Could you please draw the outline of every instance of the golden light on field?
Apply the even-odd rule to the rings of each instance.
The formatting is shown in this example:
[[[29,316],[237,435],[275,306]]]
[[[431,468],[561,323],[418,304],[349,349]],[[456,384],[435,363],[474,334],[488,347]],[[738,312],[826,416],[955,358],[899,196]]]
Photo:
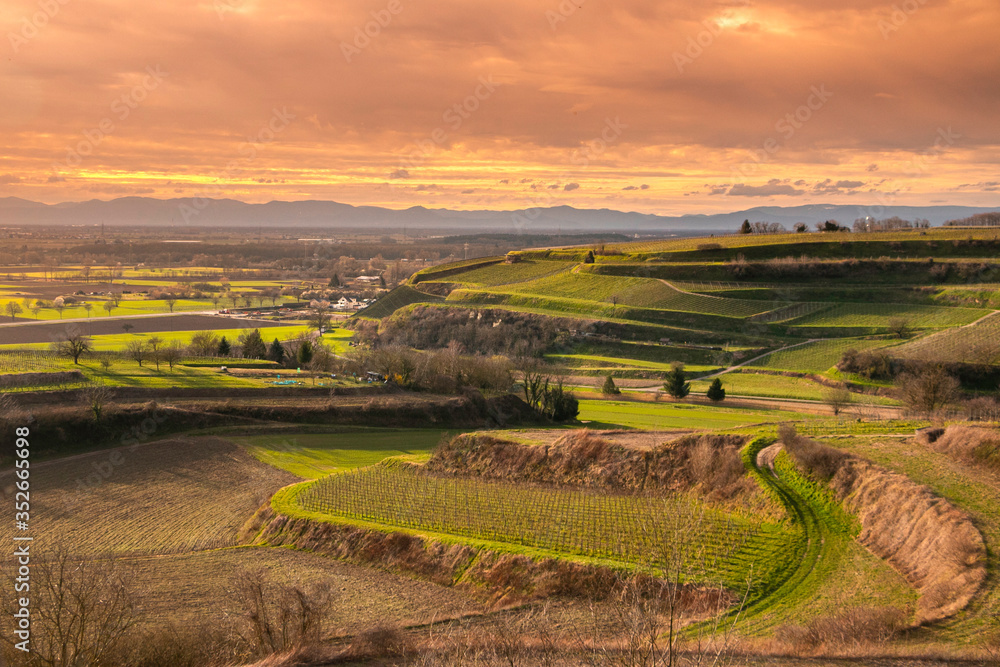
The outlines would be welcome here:
[[[189,0],[157,5],[98,0],[88,5],[12,0],[0,8],[5,57],[0,60],[0,194],[50,202],[133,195],[161,197],[233,196],[250,201],[321,199],[402,207],[418,204],[462,208],[512,208],[530,202],[668,213],[731,210],[762,204],[863,203],[996,205],[1000,134],[995,121],[1000,89],[990,85],[1000,65],[993,40],[1000,23],[1000,5],[984,0],[894,5],[858,0],[816,6],[785,0],[699,4],[631,0],[621,3],[516,0],[486,5],[453,1],[367,0],[357,3],[304,0]]]

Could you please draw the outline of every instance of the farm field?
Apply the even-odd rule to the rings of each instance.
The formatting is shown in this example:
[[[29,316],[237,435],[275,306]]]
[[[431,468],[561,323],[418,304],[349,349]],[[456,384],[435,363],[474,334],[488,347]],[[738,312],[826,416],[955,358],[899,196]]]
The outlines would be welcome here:
[[[699,553],[693,561],[706,569],[681,574],[687,581],[719,581],[738,588],[753,567],[762,576],[760,587],[766,589],[773,564],[786,548],[791,535],[779,525],[709,509],[693,499],[677,496],[621,496],[570,489],[549,489],[465,479],[444,479],[421,473],[412,466],[389,464],[333,475],[297,488],[294,503],[309,515],[337,517],[390,527],[460,536],[482,541],[561,552],[569,555],[665,567],[671,549],[683,549]]]
[[[766,423],[776,423],[789,420],[806,420],[816,418],[808,415],[778,410],[753,410],[675,403],[665,401],[660,403],[632,401],[581,399],[579,420],[591,428],[627,428],[661,430],[668,429],[722,430]]]
[[[93,309],[88,313],[82,302],[66,306],[61,314],[55,308],[41,308],[37,314],[30,311],[22,312],[15,321],[57,321],[71,319],[97,319],[136,315],[150,315],[174,312],[214,312],[224,305],[216,306],[209,300],[180,299],[174,305],[172,311],[164,300],[124,299],[109,313],[103,306],[108,300],[102,299],[89,301]],[[9,316],[5,318],[0,317],[0,322],[12,322]]]
[[[992,315],[971,326],[947,330],[915,339],[893,349],[893,353],[904,358],[936,360],[978,364],[993,364],[1000,360],[1000,315]]]
[[[211,331],[220,337],[226,337],[229,342],[236,342],[241,334],[253,328],[261,328],[261,334],[269,343],[275,336],[281,340],[289,340],[314,330],[310,326],[285,323],[265,322],[246,320],[248,326],[237,328],[213,328],[196,330],[168,331],[138,331],[142,327],[135,325],[134,332],[101,334],[90,336],[92,349],[96,351],[121,351],[128,342],[135,340],[146,340],[154,335],[164,343],[176,342],[187,345],[192,336],[201,331]],[[354,333],[346,330],[338,329],[324,334],[324,341],[335,346],[340,351],[346,347],[346,341]],[[0,351],[23,350],[49,350],[49,343],[35,343],[33,344],[10,344],[0,345]],[[212,322],[218,326],[242,321],[227,319]],[[0,329],[0,340],[4,332]],[[84,325],[84,332],[89,329]]]
[[[416,303],[438,302],[443,301],[442,297],[425,293],[406,285],[401,285],[358,312],[356,316],[360,317],[377,319],[388,316],[397,310]]]
[[[545,278],[506,286],[502,291],[520,294],[539,295],[589,301],[618,303],[628,306],[733,317],[746,317],[765,312],[775,307],[768,302],[715,298],[692,293],[681,292],[656,279],[607,276],[602,276],[586,273],[562,273]]]
[[[827,310],[792,320],[789,325],[793,327],[813,327],[817,328],[860,327],[884,330],[888,328],[890,318],[904,318],[911,326],[922,329],[955,327],[969,324],[990,313],[988,310],[958,307],[954,308],[899,304],[838,304]]]
[[[263,570],[279,582],[301,585],[329,584],[335,592],[330,613],[333,632],[354,633],[364,631],[378,624],[419,625],[435,618],[439,621],[479,611],[477,605],[464,594],[454,589],[377,569],[357,565],[301,551],[261,547],[239,547],[188,553],[129,558],[125,562],[136,570],[140,593],[139,600],[153,618],[161,625],[219,627],[226,614],[246,613],[230,601],[234,584],[244,572]]]
[[[220,329],[243,329],[279,327],[290,326],[283,322],[194,314],[176,314],[122,319],[110,318],[96,318],[75,322],[50,322],[10,325],[0,325],[0,346],[16,345],[22,347],[41,344],[45,346],[62,336],[75,333],[91,336],[114,335],[123,335],[122,324],[132,325],[129,335],[166,332],[184,332]]]
[[[890,345],[898,344],[898,340],[849,339],[821,340],[807,343],[791,349],[776,351],[748,365],[747,368],[752,368],[820,374],[827,373],[839,361],[846,350],[853,349],[864,351],[881,348]]]
[[[571,354],[553,354],[546,356],[550,361],[564,365],[576,372],[597,372],[614,369],[623,369],[646,370],[664,372],[671,370],[673,362],[657,362],[619,357],[609,357],[593,355]],[[713,366],[690,364],[685,364],[685,370],[695,373],[706,372],[717,370],[720,366]]]
[[[812,400],[819,401],[823,399],[825,387],[819,383],[806,378],[744,372],[733,372],[719,376],[728,395],[752,396]],[[692,391],[704,393],[708,388],[712,380],[702,379],[692,379],[691,384]]]
[[[874,232],[861,235],[821,234],[810,233],[805,237],[795,233],[771,234],[742,234],[716,235],[711,238],[699,237],[690,237],[662,240],[607,244],[606,251],[619,255],[610,255],[610,259],[626,258],[631,259],[694,251],[713,252],[711,248],[703,249],[706,245],[713,244],[725,249],[750,249],[763,246],[796,246],[792,253],[801,253],[804,242],[820,246],[817,253],[822,252],[822,246],[829,246],[829,250],[839,250],[844,241],[850,246],[858,245],[857,249],[851,248],[851,253],[860,255],[868,246],[874,246],[875,257],[886,256],[889,244],[916,240],[919,232],[905,231]],[[922,231],[921,242],[938,242],[937,253],[946,254],[949,249],[939,242],[947,241],[984,240],[1000,240],[1000,234],[995,230],[987,228],[971,229],[932,228]],[[554,249],[545,251],[524,251],[518,253],[533,258],[539,256],[554,259],[573,251]]]
[[[464,284],[480,285],[494,287],[507,284],[524,282],[541,278],[568,270],[575,266],[574,262],[529,260],[512,264],[501,263],[464,272],[456,276],[429,280],[433,282],[460,282]]]
[[[77,555],[175,553],[235,546],[239,529],[250,515],[276,490],[296,480],[295,476],[259,462],[237,445],[215,438],[186,438],[180,437],[109,451],[100,451],[37,464],[32,467],[32,518],[36,525],[36,540],[53,544],[62,541],[72,545]],[[12,523],[0,528],[0,536],[11,537]],[[2,474],[7,480],[13,479],[11,469]]]
[[[233,439],[260,461],[305,479],[315,479],[329,474],[377,464],[389,457],[415,463],[425,462],[432,451],[449,432],[441,430],[398,430],[358,428],[339,433],[276,435],[253,436]]]

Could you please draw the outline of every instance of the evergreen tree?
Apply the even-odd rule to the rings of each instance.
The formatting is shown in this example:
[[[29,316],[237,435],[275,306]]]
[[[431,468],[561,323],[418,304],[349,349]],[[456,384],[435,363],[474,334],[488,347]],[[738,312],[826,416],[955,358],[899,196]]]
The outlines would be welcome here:
[[[750,224],[748,219],[745,219],[740,228],[739,233],[742,234],[752,234],[752,228]]]
[[[677,365],[668,373],[664,388],[669,395],[676,399],[681,399],[687,396],[690,390],[690,383],[686,382],[686,378],[682,365]]]
[[[285,355],[285,351],[283,346],[279,340],[275,338],[270,346],[267,357],[270,360],[280,364],[284,361]]]
[[[621,393],[617,387],[611,374],[609,374],[606,378],[601,389],[603,395],[617,395]]]
[[[297,356],[297,360],[300,366],[305,366],[313,359],[313,347],[310,341],[307,340],[303,340],[298,349]]]
[[[242,354],[243,358],[252,359],[264,359],[267,355],[267,347],[258,329],[255,329],[249,333],[241,335],[242,341]]]
[[[595,261],[595,256],[593,250],[588,250],[586,257],[585,255],[584,264],[593,264]]]
[[[224,357],[229,357],[231,354],[231,346],[226,337],[224,335],[218,343],[217,356]]]
[[[328,286],[332,288],[341,286],[341,283],[338,274],[333,274],[329,281]]]
[[[719,378],[715,378],[712,382],[706,393],[707,397],[714,402],[719,402],[724,400],[726,393]]]

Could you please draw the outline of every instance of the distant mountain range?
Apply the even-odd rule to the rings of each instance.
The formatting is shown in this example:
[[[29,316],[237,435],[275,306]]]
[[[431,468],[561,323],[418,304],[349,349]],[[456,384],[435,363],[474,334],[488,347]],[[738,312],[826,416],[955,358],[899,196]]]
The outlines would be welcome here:
[[[558,206],[516,211],[431,209],[419,206],[398,210],[372,206],[356,206],[330,201],[274,201],[263,204],[251,204],[230,199],[158,199],[143,197],[125,197],[108,201],[96,200],[49,205],[14,197],[0,198],[0,225],[91,225],[176,227],[325,228],[398,231],[403,228],[425,231],[510,233],[517,232],[575,232],[612,231],[630,233],[677,232],[732,232],[745,220],[782,223],[789,228],[801,221],[812,227],[814,223],[832,219],[848,225],[858,218],[873,214],[871,209],[857,205],[806,205],[790,207],[764,206],[724,214],[667,216],[603,209],[579,209],[569,206]],[[905,219],[926,218],[935,226],[950,220],[999,209],[958,206],[890,206],[876,208],[878,218],[897,216]]]

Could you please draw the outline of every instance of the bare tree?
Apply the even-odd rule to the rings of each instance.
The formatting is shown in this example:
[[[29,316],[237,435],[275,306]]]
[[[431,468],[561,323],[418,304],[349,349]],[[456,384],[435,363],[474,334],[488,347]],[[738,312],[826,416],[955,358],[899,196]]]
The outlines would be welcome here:
[[[163,299],[168,306],[169,312],[173,313],[176,304],[179,298],[174,294],[167,294]]]
[[[160,359],[164,362],[168,364],[169,370],[173,370],[174,365],[180,361],[184,357],[183,350],[178,342],[173,341],[160,349]]]
[[[846,386],[842,385],[826,388],[823,392],[823,399],[826,404],[831,407],[834,415],[839,415],[852,401],[852,395]]]
[[[911,334],[912,336],[913,328],[910,320],[904,317],[893,317],[888,320],[888,328],[889,332],[895,334],[899,339],[908,338]]]
[[[17,315],[23,312],[21,305],[14,301],[9,301],[6,305],[5,310],[10,317],[12,321],[15,321]]]
[[[124,650],[130,634],[143,621],[143,613],[134,595],[134,573],[120,562],[112,558],[78,559],[68,547],[60,545],[49,552],[32,557],[31,606],[32,621],[31,655],[35,663],[51,667],[82,667],[109,663]],[[15,596],[4,595],[4,618],[10,618]],[[12,632],[6,631],[0,635],[0,641],[10,644],[16,640]]]
[[[144,362],[149,358],[149,353],[145,341],[141,340],[132,340],[127,343],[125,347],[125,354],[132,360],[137,362],[141,368]]]
[[[100,422],[106,407],[113,398],[114,394],[110,388],[104,385],[95,384],[86,388],[83,393],[83,397],[91,411],[96,422]]]
[[[83,335],[77,334],[52,343],[51,347],[53,351],[62,356],[72,357],[74,364],[79,364],[79,358],[92,349],[91,342],[89,338]]]
[[[901,374],[897,379],[897,387],[903,402],[911,412],[923,414],[932,414],[957,401],[961,394],[959,381],[940,366],[932,366],[918,372]]]
[[[103,309],[106,310],[108,317],[110,317],[113,310],[117,307],[115,303],[109,300],[110,301],[105,301],[103,305]]]
[[[154,335],[147,339],[147,346],[150,360],[154,363],[157,371],[160,369],[160,364],[163,359],[162,353],[163,353],[162,341],[159,337]]]

